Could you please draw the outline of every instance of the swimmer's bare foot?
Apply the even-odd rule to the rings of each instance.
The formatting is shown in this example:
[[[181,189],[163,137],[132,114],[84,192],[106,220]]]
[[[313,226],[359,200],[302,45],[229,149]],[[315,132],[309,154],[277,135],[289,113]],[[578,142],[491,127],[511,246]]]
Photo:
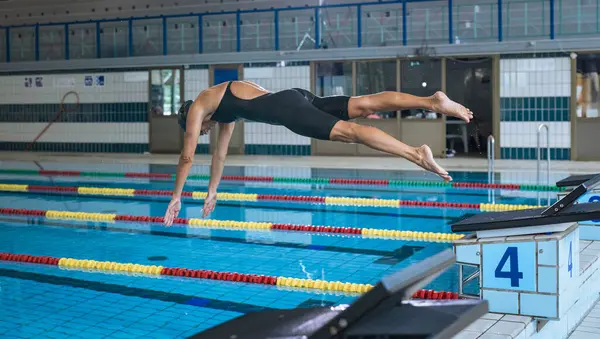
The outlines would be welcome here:
[[[459,104],[448,98],[446,94],[440,91],[431,96],[432,103],[432,107],[434,112],[444,114],[461,119],[469,123],[473,117],[473,113],[467,108],[460,104]]]
[[[416,164],[429,171],[440,176],[446,182],[452,181],[452,177],[440,166],[436,162],[433,157],[432,151],[426,144],[422,146],[415,149],[418,155],[419,155],[418,160]]]

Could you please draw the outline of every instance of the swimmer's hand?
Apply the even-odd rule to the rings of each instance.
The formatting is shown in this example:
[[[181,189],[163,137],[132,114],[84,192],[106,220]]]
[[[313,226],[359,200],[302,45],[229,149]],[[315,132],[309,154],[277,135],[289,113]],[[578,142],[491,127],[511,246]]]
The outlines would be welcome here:
[[[209,192],[204,202],[203,211],[203,216],[201,217],[206,218],[214,209],[216,204],[217,198],[217,193],[215,192]]]
[[[164,223],[167,227],[172,225],[175,218],[177,218],[181,208],[181,202],[179,198],[173,198],[169,204],[164,218]]]

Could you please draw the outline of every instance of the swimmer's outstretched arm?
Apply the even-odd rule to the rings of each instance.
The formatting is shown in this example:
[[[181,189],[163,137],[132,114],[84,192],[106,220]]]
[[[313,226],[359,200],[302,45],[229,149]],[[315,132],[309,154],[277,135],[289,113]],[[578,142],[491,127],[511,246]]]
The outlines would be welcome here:
[[[201,94],[192,105],[189,110],[186,125],[186,131],[184,134],[184,143],[177,167],[175,185],[172,195],[172,199],[168,206],[164,219],[165,226],[171,226],[174,220],[179,214],[181,207],[181,197],[185,182],[188,176],[192,166],[195,152],[201,130],[201,125],[204,118],[210,111],[203,106],[200,99]]]
[[[235,121],[231,123],[219,123],[219,132],[217,146],[212,156],[210,178],[208,188],[208,194],[205,200],[203,210],[203,218],[207,217],[214,209],[215,207],[217,195],[217,189],[221,179],[228,148],[235,125]]]

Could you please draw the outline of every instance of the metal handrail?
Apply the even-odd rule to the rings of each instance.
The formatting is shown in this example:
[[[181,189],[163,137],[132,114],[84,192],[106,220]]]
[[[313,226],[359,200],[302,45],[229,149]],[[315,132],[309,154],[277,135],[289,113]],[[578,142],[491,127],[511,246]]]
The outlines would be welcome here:
[[[488,182],[490,183],[494,183],[494,173],[495,145],[495,139],[493,135],[489,135],[488,140],[487,148],[488,160]]]
[[[549,126],[545,124],[541,124],[538,126],[537,135],[537,185],[541,185],[541,138],[542,130],[546,128],[546,140],[547,146],[546,144],[547,153],[546,151],[547,161],[547,180],[546,185],[550,186],[550,164],[551,160],[550,141]],[[539,191],[538,194],[538,205],[541,205],[541,196]],[[547,204],[550,205],[550,192],[548,192],[547,200]]]
[[[479,267],[480,266],[476,265],[457,263],[458,267],[458,273],[459,277],[458,282],[458,291],[459,297],[463,298],[476,299],[481,299],[481,290],[479,290],[479,294],[474,295],[465,293],[464,286],[471,281],[477,278],[481,278],[481,272]],[[464,274],[464,266],[475,268],[475,270],[472,274],[465,278],[463,278]]]
[[[493,184],[495,183],[495,144],[495,139],[493,135],[489,135],[488,140],[487,148],[488,160],[488,183]],[[488,192],[488,202],[495,203],[495,190],[491,188]]]
[[[169,19],[184,18],[195,20],[197,27],[196,51],[189,50],[190,54],[203,54],[203,22],[205,17],[229,15],[231,20],[235,20],[236,33],[236,52],[246,52],[242,46],[242,23],[246,15],[254,15],[262,13],[270,13],[272,18],[273,36],[268,37],[273,46],[272,51],[279,51],[279,40],[281,39],[279,13],[294,11],[313,11],[310,21],[314,21],[315,30],[313,34],[315,41],[314,48],[318,50],[321,39],[321,22],[318,17],[321,10],[343,8],[352,9],[356,18],[350,17],[351,24],[344,27],[355,27],[352,33],[355,43],[353,47],[362,47],[362,34],[369,30],[362,25],[363,20],[362,8],[388,13],[396,12],[396,19],[402,27],[401,45],[406,47],[413,44],[408,34],[413,33],[407,27],[408,18],[410,14],[408,7],[413,3],[431,2],[435,3],[425,8],[426,14],[429,8],[442,10],[445,14],[440,24],[447,30],[448,45],[460,44],[460,36],[454,34],[455,20],[453,13],[461,12],[461,6],[472,6],[456,4],[449,0],[440,8],[439,1],[431,0],[363,0],[357,3],[324,4],[308,6],[292,6],[277,8],[234,9],[225,11],[206,11],[210,8],[198,8],[201,12],[193,12],[182,14],[170,14],[122,17],[117,16],[106,19],[96,18],[71,21],[32,23],[9,25],[0,25],[0,33],[4,30],[6,48],[6,63],[11,62],[11,52],[10,48],[11,30],[30,29],[30,33],[35,35],[34,48],[36,62],[45,60],[39,54],[40,47],[39,28],[55,26],[63,27],[64,35],[63,43],[58,48],[64,48],[64,60],[70,60],[69,36],[73,30],[83,25],[96,25],[95,43],[97,52],[96,59],[101,59],[101,26],[105,23],[113,23],[122,22],[128,24],[128,45],[130,53],[133,49],[134,40],[139,39],[132,34],[133,22],[143,24],[149,20],[162,20],[163,55],[176,55],[180,53],[169,53],[167,27]],[[497,17],[491,18],[497,22],[496,28],[492,30],[492,37],[499,42],[503,42],[503,32],[512,26],[503,27],[503,13],[510,13],[509,2],[503,4],[502,0],[486,4],[492,9],[496,8]],[[550,40],[555,40],[555,28],[563,24],[555,21],[555,0],[550,0],[549,21],[542,23]],[[536,3],[540,0],[525,0],[525,3],[530,2]],[[527,29],[525,36],[537,37],[537,34],[527,34]],[[478,26],[473,22],[473,31],[477,31]],[[386,6],[379,10],[378,6]],[[478,40],[476,33],[474,40]],[[341,50],[342,55],[347,55]],[[446,23],[444,17],[448,19]]]
[[[537,184],[541,186],[541,134],[543,129],[546,129],[547,139],[546,137],[547,146],[546,144],[547,152],[547,185],[550,185],[550,164],[551,160],[550,141],[549,127],[545,124],[541,124],[538,126],[537,137]]]

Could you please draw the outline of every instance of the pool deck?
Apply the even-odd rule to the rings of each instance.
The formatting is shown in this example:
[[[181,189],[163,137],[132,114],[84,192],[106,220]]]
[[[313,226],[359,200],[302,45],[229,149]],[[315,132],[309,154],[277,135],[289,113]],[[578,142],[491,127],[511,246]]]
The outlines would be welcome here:
[[[569,337],[569,339],[590,339],[600,337],[600,304],[596,303],[594,306],[572,334]]]
[[[537,330],[537,322],[531,317],[489,313],[477,320],[466,329],[453,338],[455,339],[491,339],[510,338],[514,339],[537,338],[566,338],[568,334],[570,339],[590,339],[600,337],[600,305],[596,304],[599,296],[597,292],[580,298],[566,314],[561,317],[561,321],[548,322],[545,326]],[[580,275],[584,277],[582,287],[587,283],[594,284],[590,279],[598,280],[600,265],[600,241],[586,241],[580,240]],[[578,327],[573,332],[574,324]]]
[[[322,168],[351,169],[391,170],[419,170],[417,166],[404,159],[391,157],[342,157],[320,156],[273,156],[233,155],[228,157],[226,165],[231,166],[252,166]],[[139,154],[69,153],[19,152],[0,152],[0,160],[74,163],[81,162],[91,163],[140,164],[164,164],[175,165],[178,161],[178,154]],[[488,168],[487,159],[477,158],[459,158],[438,159],[439,164],[447,170],[458,171],[487,172]],[[552,171],[567,172],[574,174],[600,172],[600,162],[552,161],[551,166]],[[495,171],[509,171],[536,172],[537,161],[523,160],[495,160]],[[196,155],[194,163],[208,165],[210,161],[210,155]]]

